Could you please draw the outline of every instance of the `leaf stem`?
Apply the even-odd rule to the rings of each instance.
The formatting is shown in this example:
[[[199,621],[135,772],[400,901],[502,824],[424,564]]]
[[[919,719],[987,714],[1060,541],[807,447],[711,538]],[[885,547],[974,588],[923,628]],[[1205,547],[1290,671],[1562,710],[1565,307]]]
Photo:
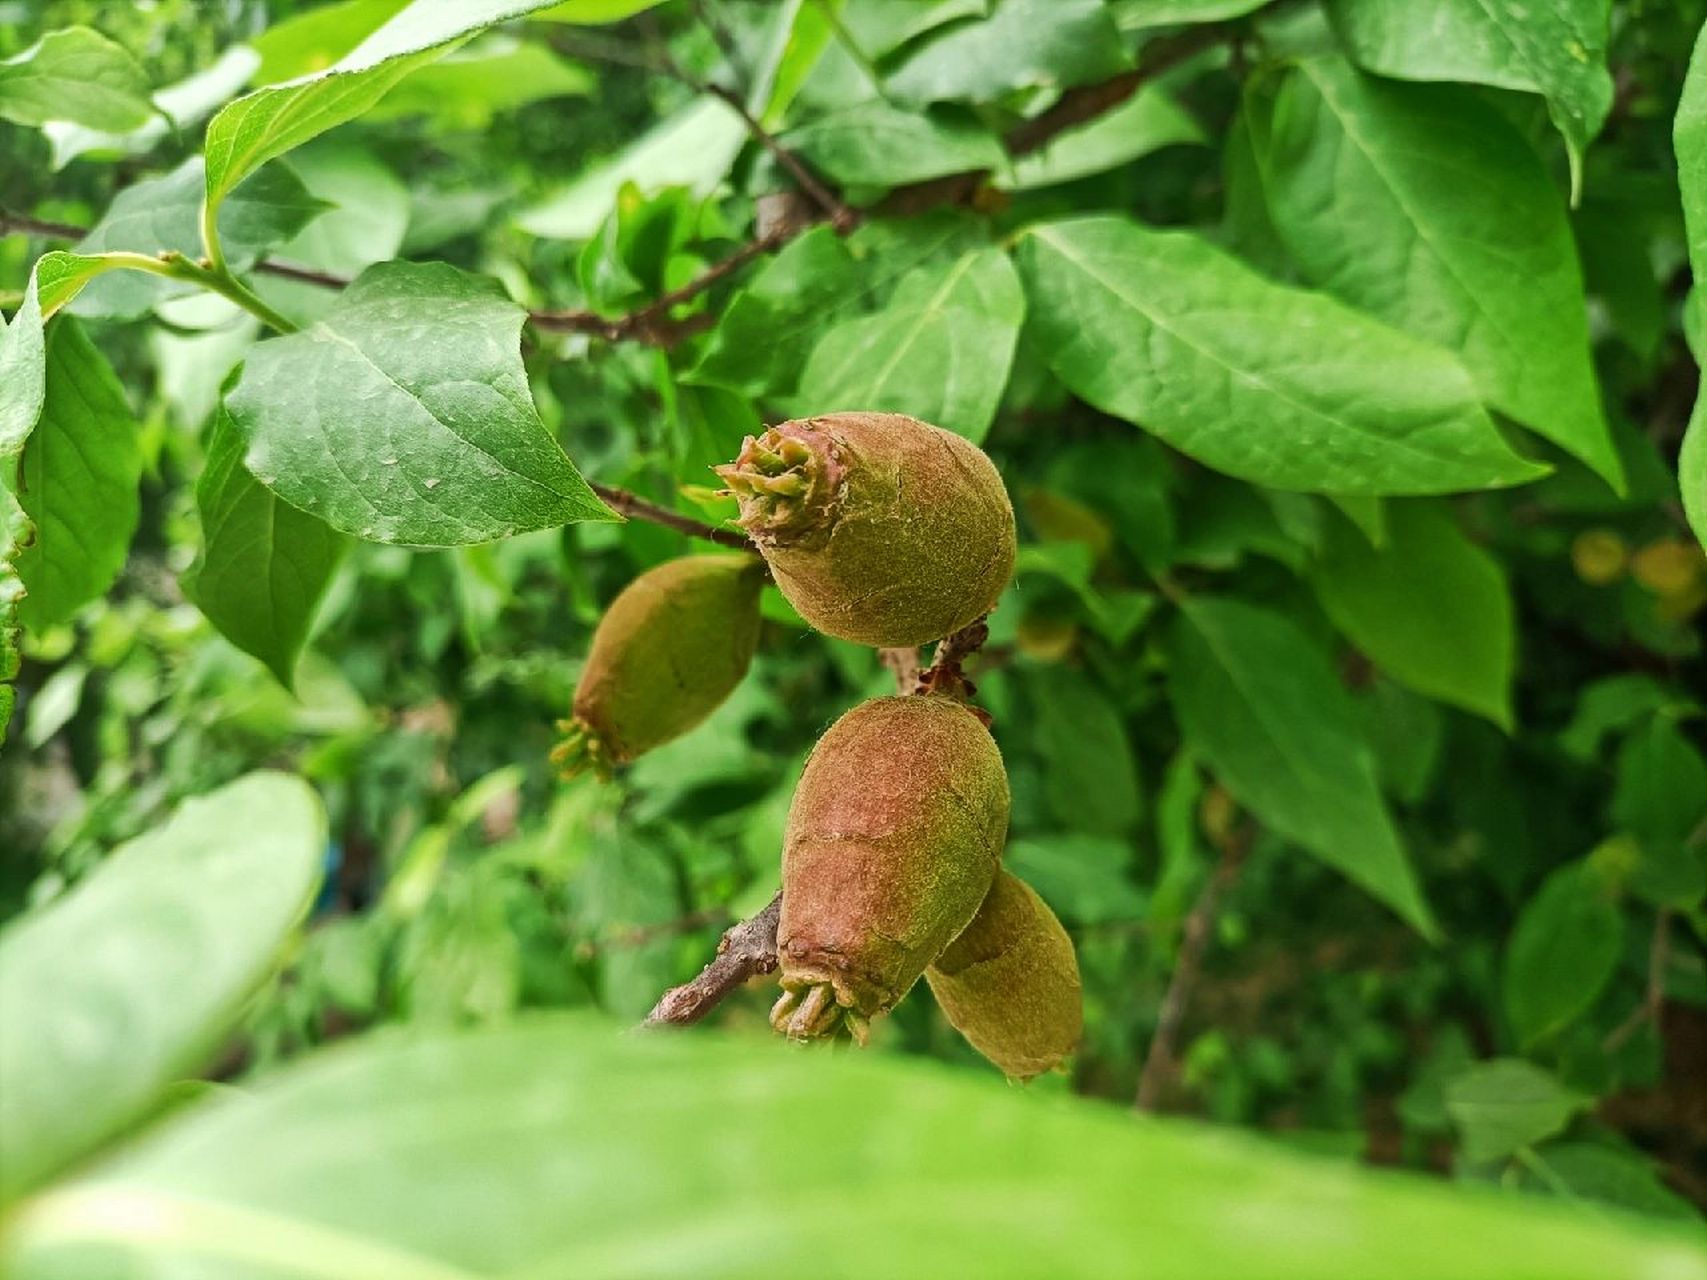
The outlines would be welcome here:
[[[213,271],[229,278],[230,273],[225,260],[217,226],[217,205],[212,201],[204,198],[200,209],[199,222],[206,260]]]

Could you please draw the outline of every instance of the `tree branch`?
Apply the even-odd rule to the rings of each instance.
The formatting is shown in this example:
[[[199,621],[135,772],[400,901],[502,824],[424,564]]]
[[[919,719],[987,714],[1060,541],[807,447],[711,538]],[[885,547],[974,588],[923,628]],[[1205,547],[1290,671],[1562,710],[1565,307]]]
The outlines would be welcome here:
[[[589,487],[610,507],[621,515],[670,528],[690,536],[735,549],[752,550],[752,543],[745,535],[734,530],[720,528],[684,515],[640,497],[627,490],[589,481]]]
[[[1190,997],[1198,978],[1220,900],[1236,879],[1254,834],[1248,825],[1230,830],[1221,841],[1220,859],[1185,922],[1175,968],[1159,1008],[1157,1025],[1140,1075],[1134,1105],[1137,1110],[1154,1110],[1164,1083],[1175,1068],[1178,1038]]]
[[[777,931],[782,899],[780,891],[760,913],[724,932],[715,957],[694,980],[665,992],[642,1025],[690,1025],[701,1020],[733,990],[753,977],[771,973],[777,968]]]

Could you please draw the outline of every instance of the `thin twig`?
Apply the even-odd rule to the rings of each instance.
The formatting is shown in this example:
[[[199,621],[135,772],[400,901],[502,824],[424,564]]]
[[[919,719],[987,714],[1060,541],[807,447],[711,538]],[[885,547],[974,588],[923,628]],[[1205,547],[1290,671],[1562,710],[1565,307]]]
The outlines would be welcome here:
[[[967,700],[976,692],[976,686],[963,675],[962,666],[966,658],[980,650],[988,638],[989,633],[986,618],[981,618],[942,639],[934,652],[931,666],[919,675],[914,692],[921,694],[939,694]]]
[[[771,973],[777,968],[777,931],[782,899],[780,891],[761,912],[724,932],[715,957],[694,980],[666,991],[646,1018],[644,1025],[689,1025],[701,1020],[734,989],[753,977]]]
[[[1224,895],[1236,879],[1253,837],[1249,825],[1231,830],[1221,842],[1220,859],[1184,923],[1180,947],[1175,967],[1159,1008],[1157,1025],[1140,1076],[1134,1104],[1137,1110],[1154,1110],[1166,1078],[1174,1071],[1177,1043],[1187,1006],[1200,973],[1215,916]]]
[[[736,549],[752,549],[752,543],[745,535],[734,530],[720,528],[684,515],[640,497],[627,490],[589,481],[589,487],[610,507],[622,515],[673,529],[686,535]]]
[[[1606,1036],[1601,1049],[1606,1055],[1616,1052],[1650,1019],[1657,1029],[1660,1025],[1665,998],[1665,977],[1669,960],[1671,909],[1661,908],[1657,915],[1650,947],[1646,985],[1642,1001],[1632,1013]]]

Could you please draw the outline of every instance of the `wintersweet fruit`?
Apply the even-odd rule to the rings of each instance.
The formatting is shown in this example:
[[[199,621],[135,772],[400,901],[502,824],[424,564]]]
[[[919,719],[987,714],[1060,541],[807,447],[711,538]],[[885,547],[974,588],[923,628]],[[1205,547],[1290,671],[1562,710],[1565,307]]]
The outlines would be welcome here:
[[[1073,943],[1051,909],[1024,881],[1002,869],[974,919],[925,972],[926,979],[946,1017],[975,1048],[1011,1078],[1024,1081],[1055,1068],[1077,1047],[1083,1025],[1080,975]]]
[[[689,556],[665,562],[638,576],[614,599],[598,625],[574,695],[572,718],[559,722],[563,737],[550,756],[566,779],[590,768],[605,778],[613,768],[687,732],[712,712],[743,678],[755,650],[760,626],[759,597],[765,578],[764,564],[755,556],[739,553]]]
[[[1016,545],[1014,512],[1000,476],[984,452],[962,437],[901,414],[852,411],[786,422],[746,440],[736,461],[716,469],[740,501],[739,521],[764,556],[782,593],[810,625],[827,634],[875,647],[909,647],[937,640],[975,621],[993,608],[1012,572]]]
[[[971,922],[993,881],[1008,827],[1009,789],[1000,754],[985,724],[967,706],[937,695],[907,695],[869,700],[846,713],[824,734],[811,753],[793,798],[786,826],[782,866],[783,893],[777,940],[783,994],[770,1015],[776,1029],[798,1040],[828,1035],[845,1025],[863,1044],[870,1019],[891,1009],[951,940]]]

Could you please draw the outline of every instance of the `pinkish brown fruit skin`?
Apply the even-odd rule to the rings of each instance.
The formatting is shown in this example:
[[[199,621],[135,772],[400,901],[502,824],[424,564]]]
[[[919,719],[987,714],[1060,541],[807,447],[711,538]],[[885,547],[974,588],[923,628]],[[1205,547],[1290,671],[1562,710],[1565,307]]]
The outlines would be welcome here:
[[[984,724],[961,703],[935,696],[900,696],[871,700],[849,711],[826,732],[812,752],[793,799],[785,834],[778,950],[784,994],[773,1014],[773,1026],[798,1039],[828,1034],[844,1022],[861,1039],[868,1020],[893,1008],[942,949],[971,922],[995,875],[1008,828],[1009,791],[1000,753]]]
[[[1082,1030],[1082,1001],[1080,977],[1073,942],[1046,903],[1023,881],[1003,869],[974,919],[926,971],[926,978],[944,1014],[968,1041],[1010,1078],[1026,1081],[1061,1064],[1078,1044]]]
[[[747,441],[735,462],[717,469],[740,500],[740,522],[765,557],[780,590],[809,624],[830,635],[877,647],[908,647],[937,640],[974,622],[992,609],[1011,576],[1016,547],[1014,512],[999,474],[984,452],[965,439],[903,414],[837,413],[787,422]]]
[[[559,724],[564,736],[551,757],[566,778],[589,768],[600,774],[690,730],[714,710],[743,678],[754,652],[760,627],[759,598],[765,577],[763,563],[753,555],[691,555],[663,563],[636,577],[612,602],[598,625],[575,693],[572,718]]]

